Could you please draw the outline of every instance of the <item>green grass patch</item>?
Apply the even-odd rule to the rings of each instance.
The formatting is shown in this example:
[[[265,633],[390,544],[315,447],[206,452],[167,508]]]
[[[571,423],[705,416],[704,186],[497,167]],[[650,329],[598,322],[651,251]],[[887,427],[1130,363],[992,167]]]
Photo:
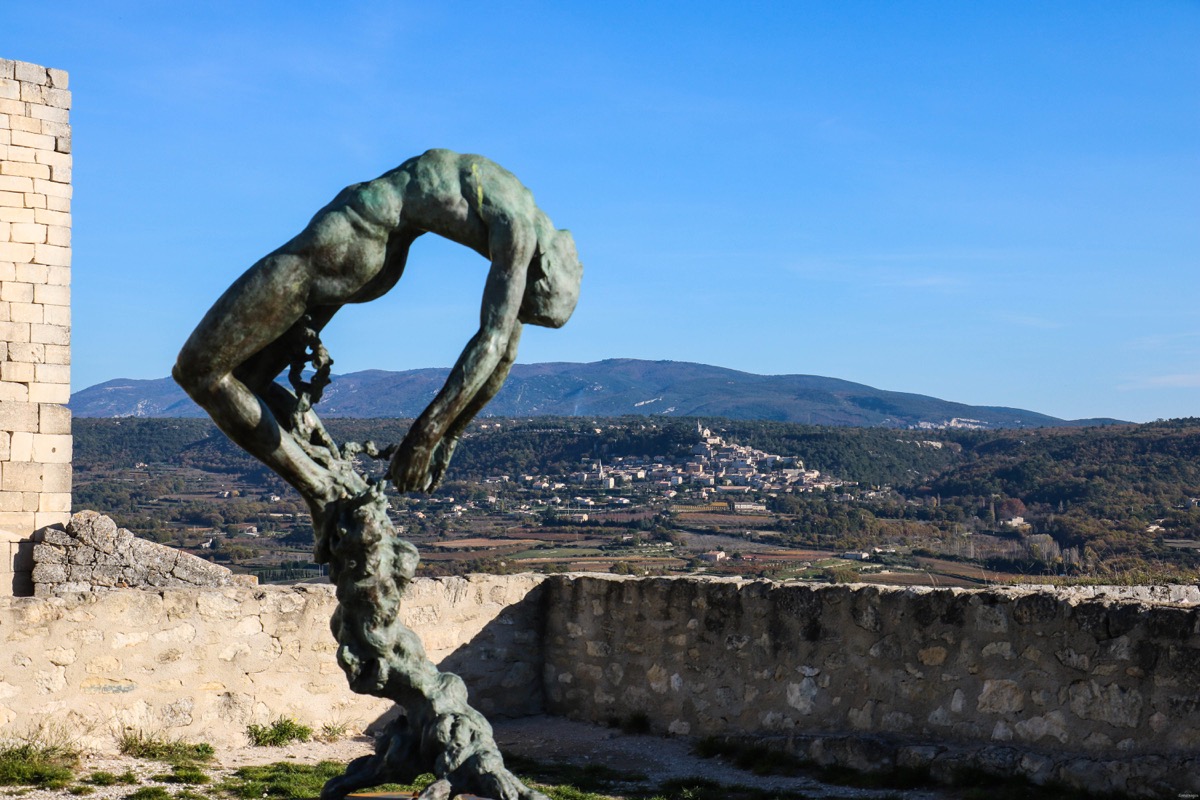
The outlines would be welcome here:
[[[282,798],[286,800],[301,800],[318,797],[326,781],[343,774],[346,765],[338,762],[323,761],[315,765],[308,765],[289,762],[277,762],[269,765],[245,767],[237,770],[215,788],[245,800],[257,800],[261,798]],[[420,778],[411,785],[386,784],[372,790],[406,793],[422,789],[434,780],[432,774]]]
[[[215,752],[213,747],[206,743],[191,743],[157,734],[148,733],[138,730],[127,730],[119,736],[118,745],[121,753],[133,757],[173,764],[183,764],[208,761],[212,759]]]
[[[153,775],[151,779],[158,782],[165,783],[193,785],[200,785],[210,783],[211,777],[193,763],[174,764],[170,773]]]
[[[210,800],[206,796],[188,789],[182,789],[175,792],[174,796],[175,800]]]
[[[0,786],[25,786],[49,789],[63,789],[74,780],[74,771],[78,764],[80,752],[61,731],[43,729],[13,741],[0,742]]]
[[[287,717],[280,717],[267,726],[252,724],[247,727],[246,732],[249,739],[254,746],[283,746],[294,741],[305,742],[310,740],[313,732],[311,728]]]
[[[126,784],[133,785],[140,782],[136,774],[131,770],[127,770],[119,775],[105,771],[100,771],[94,772],[82,781],[94,786],[110,786],[118,784]]]
[[[78,784],[68,787],[67,792],[74,796],[83,796],[92,794],[96,791],[95,787],[87,785]]]
[[[125,796],[125,800],[170,800],[171,795],[165,787],[157,786],[142,787]]]

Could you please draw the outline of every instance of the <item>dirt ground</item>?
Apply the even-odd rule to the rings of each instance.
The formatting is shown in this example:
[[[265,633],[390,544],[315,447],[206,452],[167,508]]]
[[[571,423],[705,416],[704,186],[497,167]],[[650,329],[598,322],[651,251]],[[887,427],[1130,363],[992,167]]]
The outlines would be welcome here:
[[[495,723],[495,734],[503,752],[545,763],[565,763],[578,766],[599,765],[628,774],[647,776],[642,786],[653,787],[675,778],[702,778],[723,784],[802,793],[814,798],[862,798],[866,800],[948,800],[954,795],[933,790],[908,791],[859,789],[825,784],[806,777],[758,776],[735,767],[719,758],[703,759],[693,754],[689,740],[645,735],[631,735],[612,729],[555,717],[532,717]],[[239,767],[290,760],[311,765],[324,760],[347,762],[372,750],[368,737],[354,737],[331,742],[296,743],[282,747],[218,747],[215,760],[204,769],[217,782]],[[168,770],[161,764],[130,757],[94,754],[85,756],[78,772],[81,778],[100,770],[120,774],[130,769],[142,779],[142,786],[155,784],[151,776]],[[24,800],[76,800],[67,790],[0,790],[0,795],[18,795]],[[136,787],[123,785],[96,788],[87,800],[122,800]],[[630,791],[638,788],[638,782],[630,782]],[[165,787],[173,793],[179,787]]]

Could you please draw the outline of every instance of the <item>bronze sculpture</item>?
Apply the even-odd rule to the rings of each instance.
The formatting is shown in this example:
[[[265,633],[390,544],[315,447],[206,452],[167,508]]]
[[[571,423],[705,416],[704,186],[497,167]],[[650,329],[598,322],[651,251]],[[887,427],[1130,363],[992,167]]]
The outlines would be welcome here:
[[[432,772],[440,779],[425,792],[431,796],[467,791],[499,800],[540,797],[506,771],[485,719],[468,705],[465,687],[457,676],[436,671],[415,635],[396,620],[399,601],[419,561],[415,547],[399,538],[387,516],[386,481],[372,481],[354,469],[357,454],[390,459],[387,476],[398,491],[430,491],[440,483],[466,425],[500,389],[514,361],[523,323],[560,328],[575,310],[582,271],[570,232],[556,229],[513,174],[481,157],[432,149],[372,181],[349,186],[315,216],[298,236],[251,267],[215,303],[183,346],[173,377],[233,441],[264,462],[300,492],[312,512],[317,563],[329,563],[340,604],[330,624],[339,643],[338,658],[353,690],[394,700],[406,711],[379,736],[375,755],[355,760],[344,775],[327,783],[322,798],[338,798],[355,789]],[[480,328],[464,349],[441,391],[415,422],[399,445],[379,450],[372,442],[335,444],[313,411],[328,380],[332,361],[319,340],[320,331],[343,305],[373,300],[390,290],[402,276],[411,242],[428,231],[474,249],[491,261],[482,300]],[[293,392],[275,382],[286,367]]]

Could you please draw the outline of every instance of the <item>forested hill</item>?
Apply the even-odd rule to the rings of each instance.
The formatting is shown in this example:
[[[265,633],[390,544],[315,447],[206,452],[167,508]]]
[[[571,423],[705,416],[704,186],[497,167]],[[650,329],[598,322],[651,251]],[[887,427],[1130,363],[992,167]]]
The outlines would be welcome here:
[[[904,427],[962,424],[991,429],[1114,423],[1114,419],[1067,421],[1026,410],[968,405],[916,394],[885,391],[839,379],[807,375],[765,376],[688,362],[614,359],[592,363],[550,363],[515,366],[501,393],[487,406],[486,414],[502,417],[565,416],[617,417],[631,414],[674,417],[719,417],[732,419],[788,421],[815,425]],[[397,372],[373,370],[335,376],[319,408],[323,417],[382,418],[410,418],[419,414],[443,385],[448,369],[426,369]],[[76,417],[200,417],[204,415],[169,378],[154,380],[114,380],[76,392],[69,405]]]

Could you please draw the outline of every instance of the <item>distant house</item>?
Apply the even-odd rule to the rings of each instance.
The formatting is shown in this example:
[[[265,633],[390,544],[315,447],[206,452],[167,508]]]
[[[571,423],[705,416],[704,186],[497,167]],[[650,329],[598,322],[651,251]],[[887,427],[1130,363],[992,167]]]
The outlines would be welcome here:
[[[701,554],[699,557],[700,560],[715,563],[727,558],[727,554],[723,551],[709,551]]]
[[[870,560],[870,553],[863,551],[850,551],[841,554],[841,558],[849,560],[864,561]]]

